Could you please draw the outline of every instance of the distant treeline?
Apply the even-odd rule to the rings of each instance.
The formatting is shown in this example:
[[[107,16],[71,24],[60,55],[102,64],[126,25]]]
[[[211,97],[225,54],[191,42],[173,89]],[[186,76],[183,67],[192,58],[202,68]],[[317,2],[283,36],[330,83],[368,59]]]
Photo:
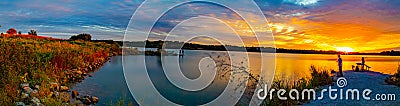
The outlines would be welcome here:
[[[227,51],[238,51],[257,52],[261,52],[259,51],[270,53],[284,53],[305,54],[337,54],[358,55],[385,55],[396,56],[400,56],[400,51],[395,51],[393,50],[389,51],[385,51],[378,53],[368,53],[352,52],[348,52],[348,53],[330,50],[331,51],[317,50],[310,50],[288,49],[282,48],[260,47],[244,47],[228,45],[206,45],[191,43],[187,43],[176,41],[164,41],[158,40],[160,41],[127,41],[123,42],[123,41],[101,40],[92,40],[92,42],[105,42],[110,44],[115,43],[117,43],[121,45],[125,45],[125,47],[136,47],[157,48],[163,48],[163,46],[167,49],[181,49],[179,48],[190,50],[206,50]]]

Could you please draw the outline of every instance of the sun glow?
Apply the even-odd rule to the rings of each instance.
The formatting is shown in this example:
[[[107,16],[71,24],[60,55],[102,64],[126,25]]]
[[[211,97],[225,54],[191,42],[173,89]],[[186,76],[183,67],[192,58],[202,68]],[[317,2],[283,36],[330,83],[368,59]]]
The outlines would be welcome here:
[[[352,48],[348,47],[336,47],[336,51],[343,52],[354,52],[354,50]]]

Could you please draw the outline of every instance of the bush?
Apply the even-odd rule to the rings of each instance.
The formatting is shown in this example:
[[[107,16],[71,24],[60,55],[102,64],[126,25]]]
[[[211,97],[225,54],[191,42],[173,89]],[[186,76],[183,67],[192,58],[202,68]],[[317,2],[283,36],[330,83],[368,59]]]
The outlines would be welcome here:
[[[84,34],[80,34],[72,36],[71,36],[70,40],[77,40],[90,41],[91,39],[91,35],[86,33],[82,33]]]
[[[400,65],[399,65],[396,73],[392,75],[391,75],[385,79],[385,82],[391,85],[399,86],[400,88],[400,79],[399,81],[400,77]]]
[[[35,35],[36,37],[37,33],[35,30],[30,30],[30,32],[28,32],[28,35]]]
[[[6,33],[13,35],[17,34],[17,30],[13,29],[15,28],[10,28]]]
[[[276,90],[283,89],[285,89],[286,91],[290,91],[291,89],[295,89],[299,91],[301,91],[305,89],[314,89],[318,87],[332,84],[334,82],[333,77],[329,74],[328,70],[324,69],[318,69],[314,66],[310,66],[310,71],[312,71],[311,75],[311,79],[308,80],[304,78],[302,78],[296,81],[292,82],[285,80],[277,79],[279,80],[274,80],[272,86],[270,87]],[[267,105],[277,106],[286,105],[301,105],[301,104],[306,102],[310,100],[306,99],[292,100],[293,99],[282,100],[278,99],[278,98],[275,91],[275,94],[273,94],[273,97],[271,101],[269,98],[266,99],[264,104]],[[289,97],[289,93],[285,93],[284,97]],[[302,95],[300,92],[299,97],[302,97]],[[306,97],[304,98],[309,98],[307,97]]]

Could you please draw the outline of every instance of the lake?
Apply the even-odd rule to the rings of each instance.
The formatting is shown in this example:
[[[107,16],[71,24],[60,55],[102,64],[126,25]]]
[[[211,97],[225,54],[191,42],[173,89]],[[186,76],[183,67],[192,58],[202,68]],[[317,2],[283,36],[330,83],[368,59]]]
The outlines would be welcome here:
[[[159,93],[167,99],[176,103],[187,105],[204,104],[218,97],[226,87],[229,77],[216,77],[209,86],[197,92],[187,91],[180,89],[172,84],[164,74],[164,70],[176,69],[172,66],[166,65],[163,70],[161,60],[165,61],[168,63],[175,63],[171,60],[178,58],[181,71],[188,79],[195,79],[199,77],[201,72],[198,67],[199,62],[204,58],[210,55],[214,57],[219,56],[223,57],[225,52],[221,51],[211,51],[185,50],[185,57],[166,56],[161,58],[158,56],[145,56],[147,71],[152,81]],[[100,98],[99,105],[109,105],[123,99],[130,101],[134,101],[133,97],[131,96],[125,81],[122,62],[122,56],[111,57],[110,61],[106,63],[97,72],[91,73],[94,77],[87,77],[84,81],[73,86],[71,90],[77,90],[82,95],[88,94],[96,96]],[[278,53],[276,56],[276,65],[275,78],[293,80],[310,77],[310,66],[313,65],[318,68],[330,70],[331,69],[337,70],[337,62],[336,64],[337,55],[305,54],[292,54]],[[400,57],[398,56],[352,55],[342,55],[343,63],[343,70],[351,70],[352,66],[361,61],[361,57],[365,57],[366,64],[372,67],[370,70],[387,74],[392,74],[396,72]],[[261,59],[259,53],[249,53],[249,58],[245,58],[246,54],[243,52],[232,52],[232,61],[228,60],[228,62],[231,62],[235,65],[241,65],[246,66],[248,61],[250,61],[250,72],[259,73],[261,65],[260,63]],[[143,60],[140,56],[131,55],[123,57],[126,61],[130,70],[133,73],[136,71],[134,67],[142,67],[136,62]],[[269,59],[274,58],[272,54],[267,53],[263,55],[265,59]],[[129,74],[128,77],[142,77],[137,74]],[[248,98],[242,98],[240,102],[246,102]],[[183,83],[183,85],[190,85],[190,83]],[[222,74],[216,74],[220,76]]]

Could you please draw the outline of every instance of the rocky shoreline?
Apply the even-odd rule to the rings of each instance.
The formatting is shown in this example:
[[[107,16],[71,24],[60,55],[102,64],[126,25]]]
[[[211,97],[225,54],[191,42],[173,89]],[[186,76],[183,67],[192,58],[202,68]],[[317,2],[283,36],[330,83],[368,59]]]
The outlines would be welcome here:
[[[86,77],[91,77],[93,76],[87,73],[94,72],[104,64],[108,61],[109,61],[111,56],[106,59],[99,61],[87,66],[86,68],[81,68],[63,71],[66,75],[61,82],[61,83],[54,82],[50,82],[47,86],[48,89],[49,87],[50,93],[45,97],[50,98],[59,98],[63,104],[64,105],[68,106],[69,105],[94,105],[99,102],[99,98],[95,96],[90,95],[86,95],[82,96],[76,90],[70,91],[70,87],[77,83],[79,83],[83,81]],[[43,92],[41,92],[41,86],[37,85],[32,86],[28,83],[21,83],[18,91],[21,95],[21,99],[23,99],[22,101],[14,103],[16,104],[14,105],[21,106],[25,106],[29,105],[36,106],[45,106],[40,102],[45,100],[43,100],[39,99],[39,95]],[[116,54],[112,55],[116,57]]]

